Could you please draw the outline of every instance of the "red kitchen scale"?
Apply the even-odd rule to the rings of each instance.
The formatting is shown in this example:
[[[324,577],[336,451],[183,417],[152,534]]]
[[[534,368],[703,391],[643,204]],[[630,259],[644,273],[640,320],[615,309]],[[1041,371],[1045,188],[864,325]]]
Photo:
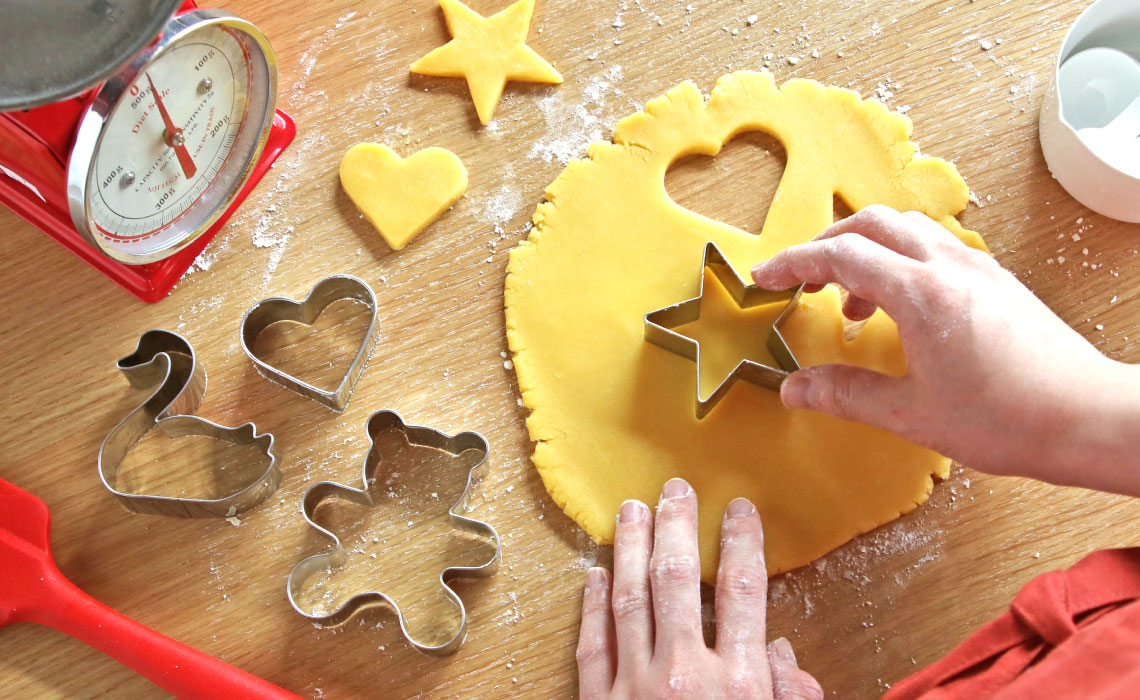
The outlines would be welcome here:
[[[294,121],[277,107],[277,62],[265,35],[249,22],[219,10],[201,9],[190,0],[74,0],[65,6],[40,0],[5,0],[0,7],[0,202],[141,300],[152,303],[164,298],[296,134]]]

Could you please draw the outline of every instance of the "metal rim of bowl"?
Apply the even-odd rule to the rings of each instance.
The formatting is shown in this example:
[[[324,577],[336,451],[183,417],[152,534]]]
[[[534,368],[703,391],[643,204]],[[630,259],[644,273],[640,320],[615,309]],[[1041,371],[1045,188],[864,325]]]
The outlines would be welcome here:
[[[24,110],[73,97],[99,84],[125,65],[158,36],[182,3],[175,0],[89,0],[62,12],[56,3],[24,0],[17,0],[0,5],[0,112]],[[43,60],[44,56],[76,56],[75,48],[79,43],[92,49],[82,54],[80,64],[72,63],[62,68],[60,62]],[[126,24],[120,18],[126,16],[135,20]],[[29,51],[28,46],[36,46],[36,52]],[[101,22],[92,26],[92,17]]]

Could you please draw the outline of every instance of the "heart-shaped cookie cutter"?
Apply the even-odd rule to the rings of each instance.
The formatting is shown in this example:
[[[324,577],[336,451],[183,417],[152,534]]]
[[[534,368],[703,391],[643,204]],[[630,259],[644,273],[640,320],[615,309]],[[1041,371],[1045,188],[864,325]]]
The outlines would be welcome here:
[[[644,318],[644,337],[649,343],[696,362],[696,418],[703,419],[728,392],[738,379],[778,392],[783,381],[791,373],[800,369],[799,362],[783,337],[780,329],[797,304],[804,285],[785,290],[768,290],[755,285],[749,285],[741,278],[715,243],[709,241],[705,248],[700,277],[700,288],[697,297],[646,314]],[[774,321],[767,345],[776,362],[776,366],[771,366],[747,359],[741,360],[734,369],[714,390],[707,398],[702,399],[700,376],[700,343],[694,339],[676,332],[673,328],[699,319],[708,269],[712,272],[741,309],[747,309],[768,304],[787,302],[785,308]]]
[[[352,391],[367,363],[375,345],[378,326],[377,319],[377,302],[374,292],[363,280],[350,275],[332,275],[319,281],[302,301],[281,297],[271,297],[258,302],[246,312],[242,320],[240,333],[242,349],[262,376],[306,397],[310,398],[335,411],[341,412],[346,408]],[[332,391],[321,389],[280,370],[259,358],[252,350],[253,341],[269,326],[280,321],[294,321],[310,326],[329,305],[341,299],[350,299],[363,303],[369,307],[371,315],[366,335],[339,385]]]
[[[465,516],[474,487],[486,471],[489,446],[485,438],[477,432],[463,432],[452,436],[427,427],[408,425],[397,412],[382,410],[371,415],[366,425],[370,443],[363,467],[361,488],[355,488],[332,482],[316,483],[307,490],[302,500],[302,512],[309,525],[336,543],[333,551],[308,557],[297,564],[288,577],[287,592],[290,603],[299,614],[316,624],[333,626],[342,624],[363,608],[375,605],[387,605],[396,613],[403,636],[416,649],[427,654],[446,655],[455,652],[466,639],[467,616],[466,609],[460,597],[448,584],[451,579],[462,577],[485,578],[496,573],[501,557],[501,541],[494,526]],[[383,592],[371,591],[357,594],[327,615],[308,614],[297,601],[297,595],[310,577],[317,573],[341,566],[347,561],[348,555],[339,537],[314,521],[313,515],[320,503],[329,498],[341,498],[361,505],[374,506],[367,489],[381,460],[370,458],[376,449],[376,436],[389,429],[402,431],[411,445],[436,449],[455,456],[467,450],[476,450],[481,453],[480,459],[469,472],[464,492],[447,512],[453,527],[494,542],[494,553],[485,563],[475,566],[458,566],[445,568],[438,578],[446,595],[459,611],[460,623],[454,636],[441,644],[423,644],[409,631],[404,613],[396,602]]]
[[[149,330],[141,336],[135,351],[117,362],[116,366],[125,376],[132,387],[143,389],[155,387],[150,397],[115,426],[102,443],[98,457],[98,470],[102,484],[130,510],[141,513],[188,517],[209,516],[230,517],[262,502],[278,488],[282,480],[273,434],[258,434],[253,422],[236,428],[228,427],[188,414],[197,408],[205,393],[207,380],[204,368],[197,363],[192,347],[181,335],[165,330]],[[237,445],[258,445],[270,460],[265,472],[255,481],[232,494],[218,499],[201,499],[170,497],[124,492],[117,488],[118,471],[129,450],[154,427],[159,427],[171,439],[190,436],[203,436]]]

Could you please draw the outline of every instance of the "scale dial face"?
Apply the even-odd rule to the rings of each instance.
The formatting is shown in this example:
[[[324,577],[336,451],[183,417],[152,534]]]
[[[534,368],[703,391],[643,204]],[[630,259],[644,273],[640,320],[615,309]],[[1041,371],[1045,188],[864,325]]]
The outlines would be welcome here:
[[[264,36],[249,23],[210,9],[177,16],[154,48],[105,84],[80,126],[69,169],[69,192],[73,217],[79,231],[111,258],[130,264],[143,264],[170,256],[196,239],[226,210],[249,176],[271,128],[276,96],[276,64]]]

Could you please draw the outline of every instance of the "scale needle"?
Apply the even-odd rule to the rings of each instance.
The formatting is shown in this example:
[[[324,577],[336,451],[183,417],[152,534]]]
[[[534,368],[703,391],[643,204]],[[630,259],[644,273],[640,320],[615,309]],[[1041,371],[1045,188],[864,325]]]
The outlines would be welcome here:
[[[165,127],[165,136],[164,141],[169,147],[173,148],[186,178],[190,179],[196,174],[196,168],[185,143],[182,129],[175,126],[163,103],[158,91],[150,75],[146,73],[155,103],[159,111]]]

